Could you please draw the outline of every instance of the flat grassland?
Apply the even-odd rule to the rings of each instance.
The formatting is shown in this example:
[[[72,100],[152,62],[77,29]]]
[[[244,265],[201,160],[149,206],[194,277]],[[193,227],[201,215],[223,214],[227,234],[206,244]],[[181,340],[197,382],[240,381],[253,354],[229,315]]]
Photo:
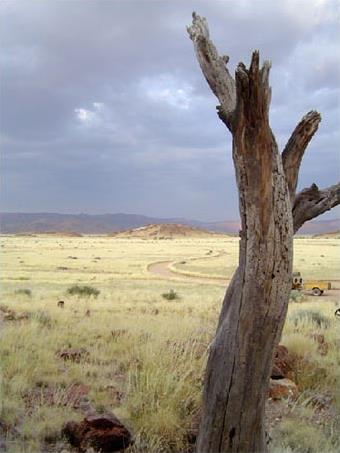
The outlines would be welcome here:
[[[228,280],[237,266],[238,239],[233,237],[191,238],[167,240],[122,239],[102,236],[64,237],[38,236],[1,236],[1,336],[0,357],[2,370],[0,430],[5,434],[8,451],[19,452],[60,451],[69,448],[61,436],[61,428],[66,421],[81,419],[81,396],[86,394],[97,411],[111,410],[132,428],[136,441],[130,452],[190,452],[190,441],[199,410],[205,362],[225,290],[223,279]],[[339,320],[334,317],[334,311],[340,304],[337,291],[329,291],[321,297],[295,295],[291,303],[282,341],[299,359],[295,375],[300,392],[298,402],[281,401],[269,409],[269,425],[273,451],[313,452],[337,450],[339,399]],[[340,288],[340,239],[296,238],[295,243],[295,270],[299,270],[305,279],[327,279]],[[150,273],[149,264],[169,260],[174,279]],[[84,348],[87,352],[77,361],[64,361],[58,357],[58,352],[70,348]],[[90,287],[101,292],[97,296],[71,295],[67,290],[76,285]],[[314,333],[324,335],[328,350],[320,352]],[[64,300],[64,309],[57,306],[58,300]],[[326,401],[320,410],[319,400]]]

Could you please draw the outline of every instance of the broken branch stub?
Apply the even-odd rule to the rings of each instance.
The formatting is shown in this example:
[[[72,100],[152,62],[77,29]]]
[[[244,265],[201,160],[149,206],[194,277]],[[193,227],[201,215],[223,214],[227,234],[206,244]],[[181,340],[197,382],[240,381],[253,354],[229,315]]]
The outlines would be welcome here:
[[[219,56],[215,46],[209,37],[209,30],[207,22],[205,18],[201,17],[193,12],[193,18],[192,25],[187,27],[188,34],[193,42],[196,56],[202,71],[211,89],[220,102],[220,106],[217,106],[219,116],[229,129],[231,129],[231,123],[236,104],[236,94],[235,81],[230,74],[226,65],[229,59],[227,55]]]

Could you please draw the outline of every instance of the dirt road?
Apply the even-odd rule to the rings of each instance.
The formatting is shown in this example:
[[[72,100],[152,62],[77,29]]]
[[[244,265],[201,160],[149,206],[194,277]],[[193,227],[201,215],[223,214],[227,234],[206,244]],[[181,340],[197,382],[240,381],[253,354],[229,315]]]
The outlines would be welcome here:
[[[226,287],[229,283],[231,279],[215,278],[206,277],[198,276],[191,276],[183,274],[178,273],[171,270],[169,266],[174,262],[169,260],[152,263],[148,266],[148,271],[152,274],[161,278],[169,280],[186,281],[184,282],[199,283],[214,284],[214,285]],[[327,297],[328,301],[330,299],[340,304],[340,283],[337,279],[336,281],[332,281],[332,286],[334,289],[325,292],[322,296],[318,297],[312,295],[310,291],[304,291],[304,295],[308,301],[320,301]]]
[[[174,273],[169,269],[169,265],[170,265],[172,261],[163,261],[159,262],[151,263],[148,267],[148,271],[153,274],[167,279],[175,277],[175,278],[179,276],[178,275]]]
[[[181,281],[197,283],[204,283],[213,284],[225,287],[230,281],[229,279],[204,277],[198,276],[191,276],[183,274],[178,273],[171,270],[169,266],[174,262],[171,261],[163,261],[159,262],[151,263],[148,267],[148,271],[152,274],[160,277],[166,279],[176,280]]]

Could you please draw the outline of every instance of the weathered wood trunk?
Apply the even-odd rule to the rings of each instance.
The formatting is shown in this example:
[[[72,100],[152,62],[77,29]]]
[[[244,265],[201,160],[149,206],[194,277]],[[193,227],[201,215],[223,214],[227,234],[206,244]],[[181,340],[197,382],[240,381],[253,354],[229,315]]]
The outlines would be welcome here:
[[[340,203],[340,184],[321,191],[314,185],[296,195],[298,173],[303,154],[320,121],[320,115],[316,112],[309,112],[296,127],[282,154],[280,154],[269,124],[268,116],[271,93],[268,80],[270,64],[266,61],[260,69],[258,52],[254,52],[249,70],[241,62],[237,67],[234,81],[226,67],[228,56],[220,57],[210,39],[206,20],[193,13],[193,22],[188,31],[194,45],[198,61],[209,86],[221,103],[217,108],[220,118],[233,134],[233,156],[238,190],[241,221],[239,265],[226,293],[215,338],[211,346],[205,376],[202,418],[197,444],[197,453],[235,452],[239,453],[262,452],[267,450],[264,427],[264,412],[275,346],[279,341],[286,315],[291,284],[293,253],[293,234],[306,221]]]
[[[233,139],[233,155],[240,198],[240,211],[242,226],[240,242],[239,266],[225,297],[216,336],[210,351],[205,380],[203,418],[197,446],[197,452],[264,452],[266,448],[263,419],[266,395],[272,363],[274,347],[279,339],[286,313],[291,282],[293,223],[289,194],[277,145],[269,127],[268,118],[269,88],[266,72],[259,69],[258,53],[254,53],[249,72],[243,67],[239,69],[236,76],[237,102]]]

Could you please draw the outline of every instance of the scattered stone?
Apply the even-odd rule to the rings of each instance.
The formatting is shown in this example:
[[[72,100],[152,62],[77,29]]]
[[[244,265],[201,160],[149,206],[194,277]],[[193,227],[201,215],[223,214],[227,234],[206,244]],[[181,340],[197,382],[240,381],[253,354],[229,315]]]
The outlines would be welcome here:
[[[132,443],[132,436],[128,429],[111,413],[99,414],[85,417],[83,421],[79,422],[70,421],[63,427],[62,434],[67,438],[71,445],[85,451],[90,448],[92,448],[96,451],[107,452],[112,452],[124,450]]]
[[[285,378],[283,379],[270,379],[269,392],[269,397],[274,400],[278,400],[286,398],[296,399],[298,395],[298,388],[296,384],[290,379]]]
[[[281,379],[286,378],[291,379],[294,377],[293,366],[293,358],[289,355],[288,350],[284,345],[278,345],[276,348],[271,376],[272,379]]]
[[[57,357],[62,359],[66,361],[67,360],[69,360],[75,362],[80,362],[81,359],[88,356],[89,355],[88,351],[84,348],[74,349],[76,348],[69,348],[71,349],[66,349],[59,351],[56,352]]]

